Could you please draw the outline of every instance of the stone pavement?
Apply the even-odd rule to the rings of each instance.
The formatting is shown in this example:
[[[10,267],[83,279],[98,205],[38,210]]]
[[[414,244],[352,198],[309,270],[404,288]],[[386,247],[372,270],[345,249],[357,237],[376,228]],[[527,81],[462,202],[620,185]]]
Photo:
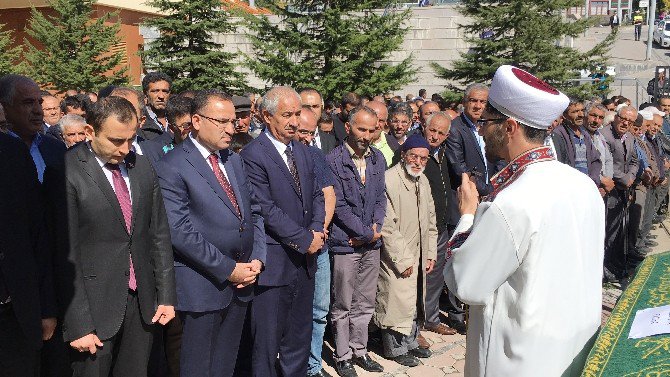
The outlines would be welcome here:
[[[385,369],[384,373],[367,373],[357,366],[356,369],[360,377],[441,377],[445,376],[454,377],[463,375],[465,360],[465,335],[442,336],[429,332],[421,332],[430,343],[434,355],[430,358],[421,360],[422,364],[413,368],[405,367],[384,358],[380,355],[381,351],[380,346],[371,341],[369,347],[371,356],[381,364]],[[603,291],[603,312],[602,319],[604,324],[622,292],[620,285],[606,284]],[[652,233],[657,236],[656,241],[660,244],[653,249],[653,254],[670,250],[670,234],[666,229],[670,229],[670,219],[666,219],[662,225],[658,224]],[[332,347],[327,341],[324,350],[324,369],[332,375],[337,376],[334,367],[334,362],[332,358]]]

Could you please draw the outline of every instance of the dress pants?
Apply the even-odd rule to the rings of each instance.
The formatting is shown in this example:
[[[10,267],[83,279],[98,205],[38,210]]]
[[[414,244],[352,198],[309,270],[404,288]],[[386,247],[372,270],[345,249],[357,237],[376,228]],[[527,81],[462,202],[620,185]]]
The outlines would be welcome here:
[[[337,362],[367,355],[368,327],[374,311],[380,264],[380,249],[373,249],[360,252],[356,252],[348,254],[333,254],[332,297],[331,320],[335,342],[335,349],[334,358]]]
[[[606,238],[605,241],[605,259],[604,261],[605,267],[618,277],[622,277],[625,272],[625,264],[626,258],[625,254],[624,241],[625,237],[624,232],[624,222],[626,215],[625,207],[627,199],[626,194],[626,190],[615,188],[609,194],[607,200]]]
[[[119,331],[111,339],[101,340],[104,347],[98,347],[95,355],[85,352],[80,352],[70,348],[70,356],[75,377],[147,377],[147,366],[155,329],[155,325],[148,325],[142,321],[137,294],[129,291],[125,315]]]
[[[248,303],[233,299],[227,308],[218,311],[204,312],[180,312],[180,318],[182,322],[183,330],[181,341],[180,366],[180,375],[191,377],[229,377],[233,375]]]
[[[638,41],[640,40],[641,34],[642,24],[638,24],[634,25],[634,30],[635,40]]]
[[[312,320],[314,288],[314,279],[309,277],[305,266],[300,266],[296,271],[294,279],[286,286],[256,286],[256,294],[251,306],[251,330],[253,339],[252,364],[252,377],[301,377],[306,376],[312,335]]]
[[[68,349],[70,348],[69,344],[64,342],[62,330],[62,320],[58,318],[58,324],[51,339],[45,341],[41,350],[41,362],[40,373],[41,377],[72,377],[72,372],[68,358]]]
[[[439,307],[440,297],[443,291],[445,284],[444,273],[446,262],[446,251],[449,238],[449,233],[446,229],[439,233],[437,244],[437,255],[433,271],[426,276],[425,315],[425,325],[436,326],[440,324],[440,311]]]
[[[148,377],[180,377],[179,362],[182,332],[182,322],[179,317],[179,312],[175,312],[175,318],[160,328],[156,331],[152,347],[148,365]]]
[[[446,307],[445,307],[449,320],[453,321],[464,322],[465,320],[465,311],[462,303],[451,291],[447,291],[447,296]],[[446,266],[446,250],[449,239],[455,230],[455,226],[449,225],[445,235],[441,233],[438,237],[438,245],[437,247],[438,255],[436,263],[436,269],[442,258],[444,265],[440,268],[444,273],[444,266]],[[428,274],[426,282],[427,286],[426,306],[428,306],[428,298],[431,293],[429,286],[431,277]],[[429,312],[427,307],[426,312],[426,322],[432,324],[434,319],[429,318]],[[445,255],[441,256],[440,253],[442,249]],[[442,281],[444,284],[444,277],[442,274]],[[439,295],[438,297],[438,306],[439,304]],[[438,310],[438,316],[439,314],[439,308]]]
[[[35,377],[39,376],[40,362],[40,352],[36,349],[31,348],[28,344],[18,321],[10,303],[0,305],[0,377]]]
[[[631,203],[629,210],[628,246],[628,255],[636,250],[636,245],[639,235],[647,204],[647,188],[641,185],[636,186],[634,199]]]
[[[403,334],[390,329],[382,329],[382,341],[385,357],[392,358],[405,354],[411,350],[419,347],[417,340],[419,330],[416,316],[412,325],[410,334],[408,335]]]
[[[308,366],[308,375],[318,374],[322,369],[322,355],[323,343],[330,303],[331,271],[330,258],[327,247],[324,247],[317,256],[316,260],[317,268],[315,275],[315,287],[313,304],[312,321],[313,328]]]

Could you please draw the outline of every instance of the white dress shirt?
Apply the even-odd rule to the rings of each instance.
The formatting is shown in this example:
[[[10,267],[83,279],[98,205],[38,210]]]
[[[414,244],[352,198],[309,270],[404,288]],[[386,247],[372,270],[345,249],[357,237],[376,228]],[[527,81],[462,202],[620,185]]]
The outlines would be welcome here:
[[[283,143],[276,139],[272,133],[266,128],[265,132],[268,137],[277,150],[279,154],[285,163],[290,172],[290,169],[288,165],[287,156],[285,152],[288,147],[288,145]],[[288,144],[291,145],[291,143]]]
[[[201,143],[190,134],[189,133],[189,137],[192,141],[196,147],[196,148],[201,154],[209,166],[213,169],[209,160],[209,157],[212,153],[207,150]],[[229,178],[224,165],[223,164],[219,150],[214,152],[218,157],[218,164],[220,168],[227,180],[229,180]]]

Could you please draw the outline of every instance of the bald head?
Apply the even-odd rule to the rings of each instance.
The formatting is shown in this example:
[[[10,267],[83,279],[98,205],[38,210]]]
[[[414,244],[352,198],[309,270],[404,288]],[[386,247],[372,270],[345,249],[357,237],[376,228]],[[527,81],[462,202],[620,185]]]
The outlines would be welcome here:
[[[318,119],[315,112],[307,106],[303,105],[303,107],[298,120],[298,126],[294,138],[295,141],[298,141],[306,145],[312,145],[315,135],[317,127]]]
[[[388,110],[386,104],[378,101],[369,101],[366,106],[374,111],[377,116],[377,126],[375,132],[373,136],[373,142],[376,142],[381,136],[382,131],[387,131],[387,126]]]
[[[427,101],[420,107],[419,114],[419,119],[422,126],[423,127],[427,126],[426,125],[426,121],[429,116],[440,111],[439,105],[435,102],[431,101]]]

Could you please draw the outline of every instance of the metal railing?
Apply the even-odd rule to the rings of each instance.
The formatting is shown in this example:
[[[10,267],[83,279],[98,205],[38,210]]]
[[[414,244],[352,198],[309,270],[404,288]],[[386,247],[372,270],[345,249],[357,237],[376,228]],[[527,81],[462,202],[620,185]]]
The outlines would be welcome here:
[[[646,92],[646,83],[642,83],[639,78],[623,78],[615,77],[609,84],[609,97],[616,95],[622,95],[624,86],[635,86],[635,97],[625,96],[633,101],[633,105],[637,108],[642,103],[647,102],[650,96]],[[579,85],[586,83],[591,83],[595,82],[595,79],[589,78],[582,78],[578,79],[569,79],[568,82],[573,82]]]

